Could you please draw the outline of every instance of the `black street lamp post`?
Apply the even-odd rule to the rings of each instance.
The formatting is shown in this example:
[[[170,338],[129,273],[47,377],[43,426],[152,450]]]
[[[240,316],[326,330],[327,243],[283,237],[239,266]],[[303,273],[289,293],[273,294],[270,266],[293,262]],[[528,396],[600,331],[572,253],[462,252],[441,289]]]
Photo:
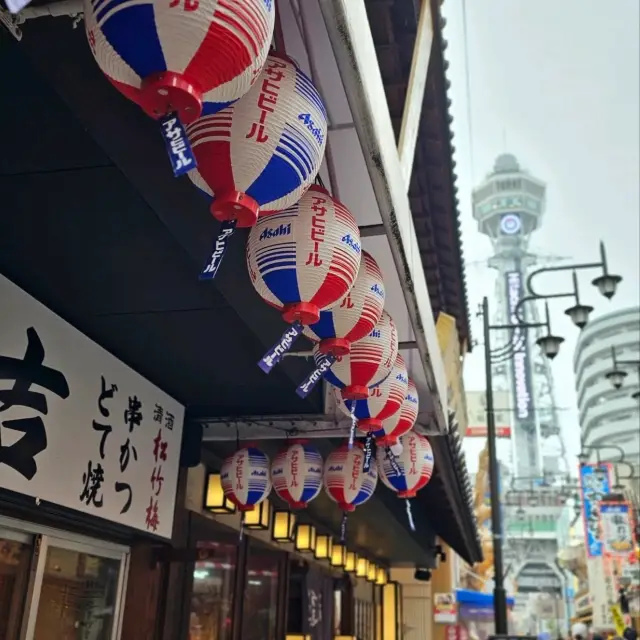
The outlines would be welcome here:
[[[623,386],[625,379],[628,374],[624,367],[636,368],[640,378],[640,360],[621,360],[617,359],[615,348],[612,345],[611,350],[613,369],[605,375],[606,379],[610,381],[611,385],[617,390]],[[635,399],[640,399],[640,390],[637,390],[630,396]]]
[[[551,329],[548,305],[545,301],[545,322],[531,323],[526,322],[522,310],[523,304],[529,301],[574,297],[575,304],[565,311],[575,325],[582,329],[586,324],[593,308],[580,303],[576,271],[586,269],[601,268],[603,273],[592,281],[602,295],[609,299],[614,295],[618,284],[622,280],[620,276],[609,274],[604,246],[600,243],[601,262],[541,268],[531,273],[526,282],[526,290],[528,294],[519,301],[514,310],[515,322],[503,325],[491,325],[488,299],[484,296],[482,308],[486,387],[486,405],[492,535],[494,562],[494,612],[495,634],[500,635],[508,635],[507,596],[504,581],[503,533],[499,479],[499,467],[496,444],[497,438],[494,408],[493,385],[493,365],[509,360],[521,346],[514,344],[514,331],[520,332],[535,328],[546,328],[547,334],[537,339],[537,344],[548,358],[553,359],[557,354],[564,338],[552,334]],[[543,272],[572,271],[573,291],[569,293],[549,294],[538,294],[532,287],[532,280]],[[510,331],[510,343],[505,347],[492,351],[491,346],[491,333],[493,331]]]

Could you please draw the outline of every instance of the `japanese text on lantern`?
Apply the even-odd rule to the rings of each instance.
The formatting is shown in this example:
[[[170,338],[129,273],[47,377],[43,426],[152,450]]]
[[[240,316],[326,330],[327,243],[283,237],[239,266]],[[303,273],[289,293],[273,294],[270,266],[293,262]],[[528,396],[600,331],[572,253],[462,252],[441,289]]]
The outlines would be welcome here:
[[[43,415],[48,413],[47,397],[42,393],[31,390],[32,384],[45,389],[63,399],[68,399],[70,392],[66,378],[61,372],[44,365],[45,351],[39,336],[35,328],[31,327],[26,330],[27,344],[24,359],[0,355],[0,380],[13,381],[13,387],[6,389],[0,389],[0,414],[18,406]],[[28,480],[32,480],[38,471],[36,456],[47,449],[47,433],[45,424],[41,416],[33,415],[0,421],[0,466],[4,464],[14,470]],[[24,434],[10,445],[3,445],[2,428]]]
[[[327,201],[326,198],[319,196],[312,196],[312,203],[311,210],[315,213],[312,217],[312,223],[310,233],[310,239],[313,244],[313,248],[310,252],[305,265],[311,265],[315,267],[321,266],[323,262],[319,254],[321,244],[324,243],[325,227],[326,222],[325,217],[327,212],[325,205]]]
[[[286,63],[276,59],[272,58],[267,61],[264,71],[265,77],[262,82],[261,89],[257,102],[260,113],[258,120],[252,123],[251,127],[245,138],[250,139],[254,138],[257,143],[264,143],[270,138],[265,131],[268,115],[273,113],[277,104],[278,98],[281,88],[281,83],[284,76],[282,69],[286,68]]]
[[[186,12],[191,12],[197,10],[199,7],[199,0],[171,0],[169,7],[174,8],[180,6]]]
[[[348,294],[343,300],[340,305],[340,308],[343,308],[350,309],[354,307],[354,304],[351,298],[350,294]]]
[[[175,419],[174,415],[166,410],[161,405],[156,404],[154,410],[153,421],[159,425],[158,431],[153,441],[153,450],[152,450],[154,465],[150,479],[151,493],[148,506],[146,509],[145,525],[147,529],[155,532],[160,524],[158,509],[158,501],[161,495],[165,480],[163,475],[162,466],[167,461],[168,443],[163,436],[163,429],[173,430]]]
[[[360,470],[363,465],[363,456],[358,453],[354,453],[352,460],[353,462],[351,470],[351,484],[348,490],[357,491],[358,489],[357,482],[360,476]]]

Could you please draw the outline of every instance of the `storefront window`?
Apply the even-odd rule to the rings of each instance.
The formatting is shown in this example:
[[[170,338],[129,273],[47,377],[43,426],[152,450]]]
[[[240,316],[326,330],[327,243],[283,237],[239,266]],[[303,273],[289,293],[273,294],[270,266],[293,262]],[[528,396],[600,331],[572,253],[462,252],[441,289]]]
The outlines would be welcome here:
[[[0,640],[10,640],[18,636],[27,585],[30,560],[32,552],[31,544],[27,541],[22,541],[10,538],[0,530]]]
[[[237,545],[218,542],[208,542],[197,545],[206,553],[206,560],[196,562],[193,577],[193,588],[191,600],[190,629],[190,640],[230,640],[232,631],[233,613],[233,597],[235,581],[237,550]]]
[[[243,604],[244,614],[242,628],[242,640],[276,640],[276,627],[278,604],[278,576],[281,560],[281,554],[259,544],[249,543],[246,570],[246,580]]]

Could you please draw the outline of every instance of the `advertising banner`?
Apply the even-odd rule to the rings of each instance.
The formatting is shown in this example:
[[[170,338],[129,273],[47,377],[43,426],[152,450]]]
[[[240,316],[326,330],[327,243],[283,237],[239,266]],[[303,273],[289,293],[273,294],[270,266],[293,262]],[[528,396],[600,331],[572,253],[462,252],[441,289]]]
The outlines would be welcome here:
[[[601,537],[603,552],[606,556],[628,558],[632,563],[635,559],[635,550],[632,514],[629,503],[623,502],[611,502],[607,501],[600,504]]]
[[[585,543],[588,558],[602,557],[602,543],[600,533],[600,503],[603,497],[610,493],[612,468],[611,463],[601,463],[597,464],[580,464],[579,473],[585,529]]]
[[[433,597],[434,607],[434,622],[440,624],[447,624],[451,625],[457,623],[457,605],[454,593],[435,593]]]
[[[466,437],[487,437],[486,393],[483,391],[469,391],[466,395],[469,424],[466,430]],[[498,438],[510,438],[512,434],[511,423],[511,419],[512,413],[510,405],[510,397],[507,391],[496,390],[494,393],[494,411],[496,427],[496,433]]]

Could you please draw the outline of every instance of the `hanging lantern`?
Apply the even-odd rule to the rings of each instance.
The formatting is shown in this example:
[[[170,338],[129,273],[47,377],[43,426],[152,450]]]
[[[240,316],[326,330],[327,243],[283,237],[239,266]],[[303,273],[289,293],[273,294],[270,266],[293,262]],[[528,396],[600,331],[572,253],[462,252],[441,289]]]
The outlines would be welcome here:
[[[434,464],[433,451],[427,438],[413,431],[399,437],[404,449],[397,458],[381,447],[378,448],[377,459],[380,476],[385,485],[397,493],[400,498],[413,498],[429,481],[432,475]]]
[[[221,478],[223,490],[226,497],[238,507],[239,511],[249,511],[268,497],[272,487],[269,472],[269,457],[259,449],[249,446],[238,450],[225,460],[221,469]]]
[[[84,0],[84,18],[87,36],[92,53],[104,74],[119,91],[136,103],[149,115],[156,118],[175,111],[185,125],[203,115],[209,115],[220,111],[243,96],[255,82],[265,62],[273,35],[275,12],[272,1],[258,0],[229,1],[225,0],[173,0],[161,3],[156,0],[112,3]]]
[[[271,468],[271,479],[274,491],[283,500],[293,509],[301,509],[318,496],[322,485],[323,471],[323,461],[319,452],[303,440],[291,444],[274,458]]]
[[[384,306],[385,292],[382,275],[378,264],[368,252],[362,250],[362,257],[358,273],[352,288],[344,299],[338,304],[330,309],[321,312],[319,321],[304,328],[304,334],[315,342],[319,342],[319,351],[324,354],[343,355],[349,353],[352,344],[362,339],[371,333],[381,317]]]
[[[295,63],[279,54],[271,53],[255,85],[242,99],[217,114],[204,116],[189,126],[187,132],[198,166],[196,170],[189,172],[189,177],[204,194],[212,199],[211,214],[223,224],[216,248],[201,277],[214,277],[226,247],[226,240],[237,227],[253,226],[259,216],[275,213],[295,205],[315,179],[323,159],[327,132],[327,116],[321,98],[311,82]],[[224,245],[218,244],[224,233]]]
[[[361,340],[353,344],[349,354],[337,358],[324,374],[326,380],[340,389],[342,398],[346,400],[359,400],[368,398],[370,388],[378,385],[389,375],[398,353],[398,338],[395,323],[387,312],[383,311],[382,317],[371,333]],[[316,346],[314,350],[314,356],[317,365],[321,365],[324,357],[320,352],[320,347]]]
[[[360,238],[357,224],[351,213],[322,187],[313,184],[295,205],[284,211],[259,219],[251,231],[247,243],[247,265],[254,288],[267,303],[281,311],[284,319],[293,325],[263,358],[259,366],[268,373],[302,332],[303,325],[317,323],[321,311],[331,307],[344,298],[352,287],[359,269],[361,258]]]
[[[413,380],[409,378],[407,394],[398,412],[382,421],[382,428],[374,433],[375,438],[378,445],[390,447],[395,446],[398,442],[399,438],[410,431],[414,426],[417,419],[419,407],[419,399],[417,389]]]
[[[404,359],[398,354],[390,374],[378,385],[370,390],[369,397],[361,400],[343,400],[341,392],[337,389],[335,390],[336,400],[339,407],[345,414],[354,416],[358,421],[358,429],[366,433],[378,431],[382,428],[384,420],[398,413],[407,394],[408,386],[408,375]]]
[[[324,489],[331,499],[335,501],[344,512],[353,512],[355,508],[368,500],[374,492],[377,482],[377,467],[373,464],[368,472],[363,471],[364,452],[362,446],[357,442],[351,449],[344,445],[333,451],[326,459],[324,470]]]

